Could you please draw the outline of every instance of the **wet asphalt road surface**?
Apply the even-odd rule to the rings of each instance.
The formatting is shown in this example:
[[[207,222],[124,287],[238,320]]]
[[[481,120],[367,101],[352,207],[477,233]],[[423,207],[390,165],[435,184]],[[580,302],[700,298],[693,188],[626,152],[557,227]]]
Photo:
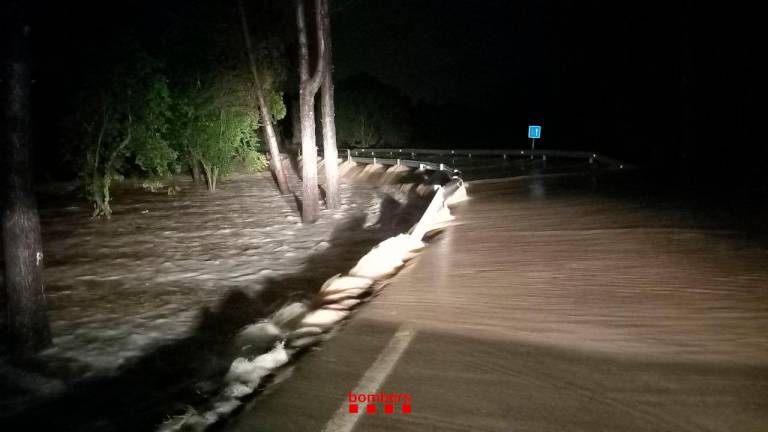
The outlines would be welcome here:
[[[303,357],[289,372],[291,376],[268,389],[223,428],[229,431],[706,431],[768,431],[768,249],[763,241],[718,219],[671,205],[657,205],[648,196],[612,194],[610,185],[589,176],[520,179],[470,185],[471,200],[456,208],[457,220],[331,340]],[[375,414],[349,414],[348,393],[357,389],[410,395],[412,412],[403,414],[400,402],[389,415],[379,403]],[[400,348],[393,354],[393,340]]]

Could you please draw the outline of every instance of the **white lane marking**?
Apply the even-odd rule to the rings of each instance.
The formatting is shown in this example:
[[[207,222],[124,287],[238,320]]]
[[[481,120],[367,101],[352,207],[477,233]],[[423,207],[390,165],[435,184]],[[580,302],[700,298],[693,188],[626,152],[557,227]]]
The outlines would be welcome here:
[[[416,331],[403,324],[394,335],[387,346],[382,350],[377,358],[365,373],[356,387],[352,392],[356,394],[365,393],[376,393],[381,385],[390,373],[416,334]],[[348,413],[348,402],[346,397],[340,407],[326,425],[322,432],[351,432],[358,421],[365,413],[352,414]]]

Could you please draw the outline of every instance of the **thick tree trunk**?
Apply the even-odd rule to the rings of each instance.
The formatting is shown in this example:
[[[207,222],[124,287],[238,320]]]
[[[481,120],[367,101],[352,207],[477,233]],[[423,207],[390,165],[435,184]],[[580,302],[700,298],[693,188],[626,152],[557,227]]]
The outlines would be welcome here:
[[[334,96],[334,88],[332,78],[332,49],[330,29],[330,18],[328,8],[328,0],[322,0],[323,28],[325,43],[325,51],[324,74],[321,90],[321,109],[323,132],[324,159],[326,178],[326,206],[330,209],[338,209],[340,205],[340,196],[338,186],[338,152],[336,138]]]
[[[277,136],[274,129],[272,117],[265,97],[263,91],[256,66],[245,12],[242,5],[242,1],[238,0],[238,6],[240,14],[243,34],[245,42],[254,83],[254,87],[264,128],[264,132],[270,154],[270,165],[273,171],[281,194],[285,195],[289,193],[288,183],[281,157],[279,151]]]
[[[304,0],[296,0],[296,18],[299,34],[299,73],[301,81],[299,85],[299,116],[301,120],[301,157],[302,177],[301,220],[306,223],[316,221],[320,214],[319,195],[317,187],[317,149],[315,131],[315,96],[320,88],[325,62],[325,39],[323,35],[323,8],[320,0],[315,0],[315,26],[317,33],[317,62],[314,72],[310,76],[309,69],[309,46],[307,42],[307,28],[304,15]]]
[[[323,74],[325,61],[325,41],[323,35],[324,20],[321,0],[315,0],[315,15],[318,51],[315,72],[310,76],[309,67],[309,53],[304,12],[304,0],[297,0],[297,17],[299,44],[300,84],[299,104],[302,144],[302,222],[309,223],[316,221],[319,216],[319,200],[317,172],[317,153],[315,127],[314,98],[320,86]]]
[[[302,154],[302,222],[315,222],[319,216],[319,201],[318,186],[317,163],[317,154],[315,130],[314,94],[310,94],[302,89],[300,93],[300,114],[301,122]]]
[[[31,80],[29,72],[27,48],[30,30],[25,24],[13,28],[14,52],[10,61],[4,64],[3,92],[7,97],[4,108],[6,130],[4,138],[6,151],[4,157],[5,163],[3,169],[6,175],[5,194],[2,217],[2,228],[5,268],[5,283],[10,347],[13,353],[20,356],[31,355],[50,345],[51,337],[46,311],[46,304],[42,274],[43,268],[43,252],[38,213],[32,185],[32,175],[30,151],[29,110]]]

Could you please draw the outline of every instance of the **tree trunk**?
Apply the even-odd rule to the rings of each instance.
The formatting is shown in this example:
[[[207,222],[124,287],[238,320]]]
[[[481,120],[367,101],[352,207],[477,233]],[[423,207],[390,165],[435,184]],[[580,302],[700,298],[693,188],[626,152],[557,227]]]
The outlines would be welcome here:
[[[330,209],[338,209],[340,205],[340,196],[338,186],[338,152],[336,138],[334,96],[334,88],[332,78],[332,47],[330,29],[330,18],[328,9],[328,0],[322,0],[323,28],[325,43],[325,51],[324,74],[321,91],[321,109],[323,132],[324,159],[326,178],[326,206]]]
[[[31,355],[51,345],[51,335],[46,310],[46,302],[42,275],[43,267],[42,242],[37,207],[32,186],[32,174],[29,141],[29,109],[31,80],[29,72],[27,46],[30,35],[29,26],[13,22],[13,54],[10,61],[4,64],[4,92],[7,97],[4,108],[7,129],[4,138],[6,149],[4,171],[6,175],[5,196],[2,217],[2,229],[5,269],[5,284],[8,320],[8,329],[11,352],[19,356]]]
[[[112,151],[109,157],[104,164],[101,180],[98,186],[101,187],[101,202],[99,203],[97,196],[97,207],[94,213],[95,216],[104,215],[107,219],[111,219],[110,192],[111,182],[115,177],[117,172],[114,166],[116,162],[116,158],[120,155],[122,151],[130,142],[132,138],[131,120],[129,114],[129,124],[126,136],[116,149]]]
[[[277,137],[273,125],[272,119],[259,82],[257,77],[254,72],[255,87],[261,115],[264,126],[264,131],[270,154],[270,166],[273,171],[281,194],[285,195],[290,192],[284,166],[282,160],[279,150]]]
[[[241,19],[242,29],[251,70],[254,82],[254,87],[264,128],[264,132],[270,154],[270,165],[273,171],[281,194],[285,195],[289,193],[288,183],[281,157],[279,152],[277,136],[274,130],[272,117],[264,95],[254,57],[253,52],[248,24],[241,0],[238,0],[238,6]]]
[[[189,159],[189,163],[194,184],[197,185],[200,183],[201,172],[200,171],[200,164],[197,158],[190,156]]]
[[[297,0],[297,17],[299,44],[300,81],[299,104],[302,145],[302,222],[309,223],[316,221],[319,216],[319,200],[317,172],[317,154],[315,128],[314,98],[320,86],[325,62],[325,41],[323,35],[324,20],[321,0],[315,0],[315,15],[318,51],[316,68],[313,74],[309,74],[309,54],[303,0]]]
[[[315,222],[319,216],[319,201],[318,186],[317,163],[317,154],[315,130],[314,95],[309,94],[302,89],[300,95],[300,105],[302,148],[302,221],[306,223]]]
[[[216,179],[218,171],[216,167],[211,164],[204,162],[206,161],[201,161],[206,178],[207,187],[210,192],[214,192],[216,188]]]

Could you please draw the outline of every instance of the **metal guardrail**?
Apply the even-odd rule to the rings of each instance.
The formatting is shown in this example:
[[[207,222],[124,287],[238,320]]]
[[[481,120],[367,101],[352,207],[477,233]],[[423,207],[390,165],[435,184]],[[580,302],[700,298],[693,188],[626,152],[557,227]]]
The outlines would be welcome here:
[[[352,156],[349,151],[345,160],[358,163],[373,164],[388,165],[397,166],[402,165],[420,170],[441,171],[453,176],[460,174],[460,171],[446,164],[441,163],[404,159],[396,159],[372,157],[366,157]]]
[[[539,157],[545,160],[549,157],[556,158],[583,159],[590,163],[599,162],[620,168],[624,167],[623,163],[618,160],[598,153],[583,151],[551,150],[543,149],[536,150],[524,149],[462,149],[454,150],[442,149],[380,148],[373,148],[369,149],[340,149],[342,154],[346,152],[347,160],[360,157],[375,160],[377,164],[385,160],[403,160],[402,157],[410,157],[410,162],[429,164],[425,162],[416,161],[416,155],[425,155],[451,157],[496,156],[504,158]],[[365,163],[371,163],[368,159]]]

